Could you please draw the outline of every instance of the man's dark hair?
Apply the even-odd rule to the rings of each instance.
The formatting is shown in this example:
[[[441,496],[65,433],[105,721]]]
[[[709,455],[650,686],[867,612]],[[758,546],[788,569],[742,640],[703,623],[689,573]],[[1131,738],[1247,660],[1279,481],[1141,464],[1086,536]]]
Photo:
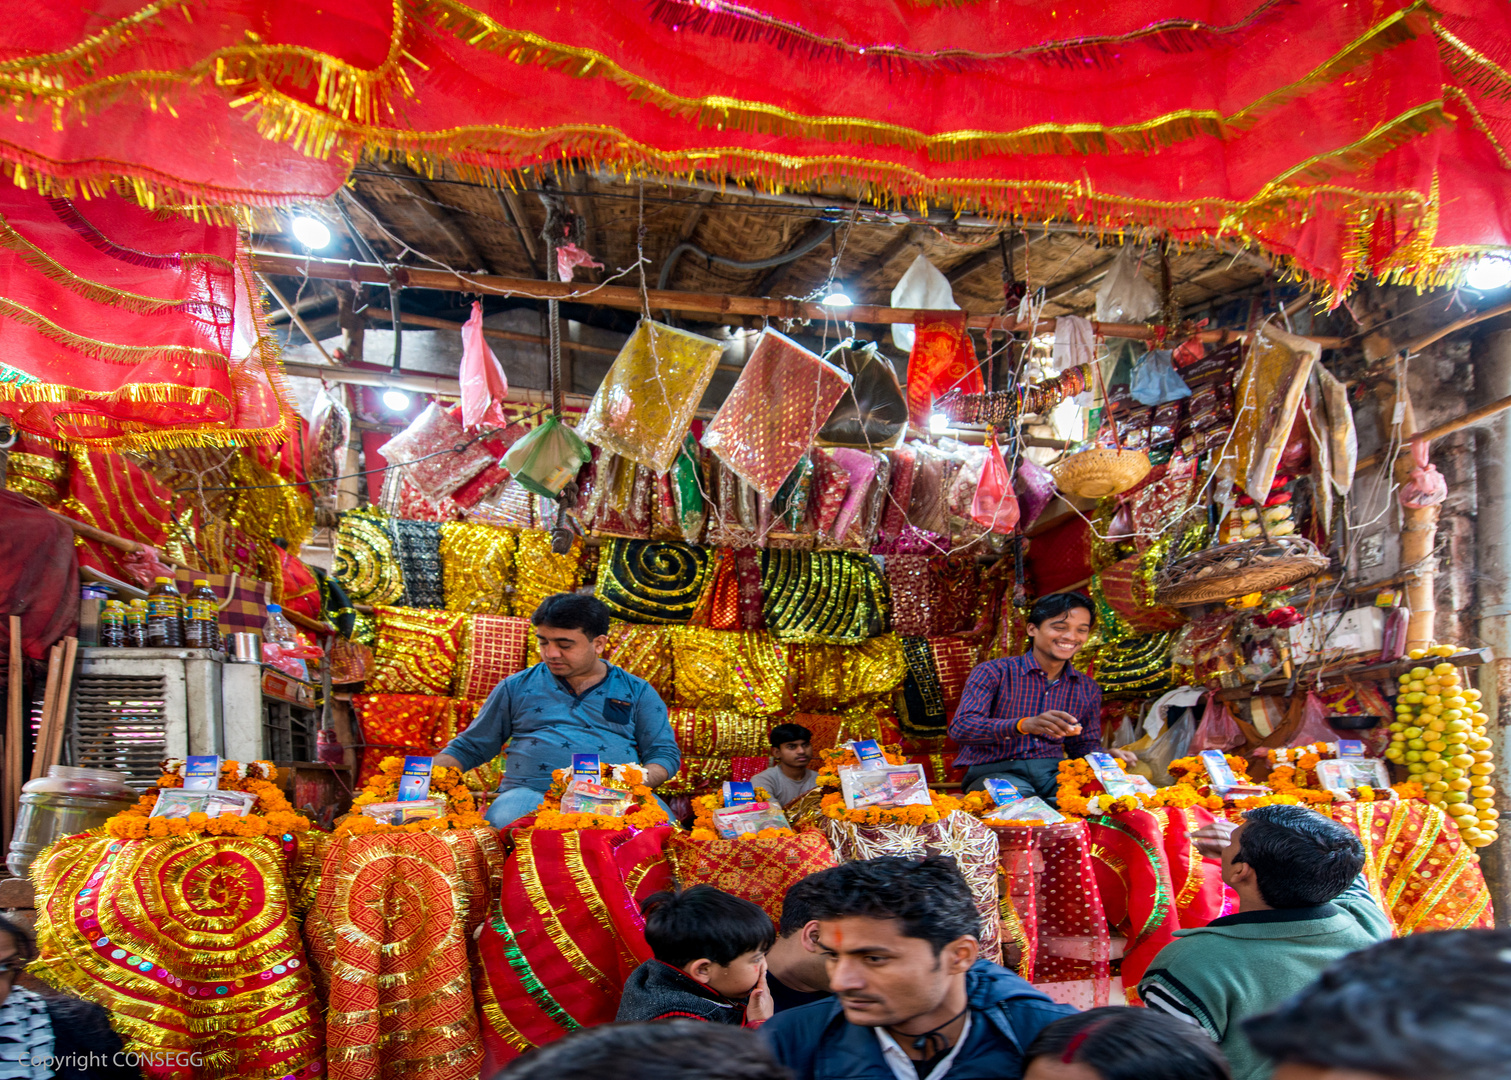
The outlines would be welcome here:
[[[726,966],[747,952],[769,949],[775,940],[775,930],[768,915],[756,904],[707,885],[695,885],[684,890],[659,892],[644,900],[645,938],[656,959],[679,968],[693,961],[705,958]]]
[[[1038,1057],[1052,1057],[1066,1064],[1078,1063],[1086,1066],[1104,1080],[1230,1080],[1229,1066],[1216,1045],[1200,1027],[1154,1010],[1116,1006],[1093,1009],[1054,1021],[1040,1032],[1027,1051],[1025,1065]]]
[[[964,936],[980,936],[980,919],[972,892],[952,857],[930,856],[921,859],[891,856],[841,864],[823,872],[823,890],[813,898],[814,918],[821,920],[858,917],[900,921],[902,935],[929,941],[937,956],[947,944]]]
[[[38,951],[33,933],[19,922],[9,917],[0,915],[0,932],[11,936],[16,946],[18,960],[28,963],[38,957]]]
[[[795,883],[785,892],[778,929],[779,936],[785,938],[799,931],[810,922],[820,917],[821,901],[830,880],[828,876],[833,870],[825,870],[811,874]]]
[[[598,597],[573,593],[558,593],[547,597],[539,605],[531,617],[532,625],[539,627],[544,626],[560,630],[581,630],[589,640],[609,634],[611,618],[610,611]]]
[[[1232,861],[1247,863],[1255,872],[1258,889],[1265,903],[1278,910],[1318,906],[1337,898],[1356,878],[1365,864],[1361,840],[1347,828],[1313,810],[1298,805],[1274,804],[1246,812],[1238,850]]]
[[[776,1062],[762,1038],[752,1029],[688,1020],[673,1020],[650,1023],[607,1024],[579,1030],[520,1057],[495,1076],[495,1080],[630,1080],[651,1071],[658,1080],[792,1080],[791,1072]]]
[[[1325,971],[1317,982],[1271,1011],[1242,1021],[1244,1030],[1255,1049],[1276,1061],[1371,1073],[1408,1080],[1503,1080],[1511,1053],[1511,929],[1424,932],[1386,941],[1344,957]]]
[[[789,742],[806,741],[811,742],[812,734],[810,730],[798,724],[787,723],[778,725],[771,730],[769,735],[770,745],[775,749]]]
[[[1083,594],[1075,592],[1048,594],[1039,598],[1033,606],[1027,619],[1028,624],[1037,626],[1056,618],[1075,608],[1085,609],[1094,625],[1096,621],[1096,610],[1091,600]]]

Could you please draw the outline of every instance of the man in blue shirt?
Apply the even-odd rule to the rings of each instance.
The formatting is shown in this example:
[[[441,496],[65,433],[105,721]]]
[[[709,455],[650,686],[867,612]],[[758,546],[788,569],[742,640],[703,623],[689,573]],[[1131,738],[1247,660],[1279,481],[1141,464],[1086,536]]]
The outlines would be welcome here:
[[[647,785],[654,788],[669,779],[680,767],[680,752],[670,726],[667,706],[647,682],[600,658],[608,642],[610,615],[605,605],[595,597],[563,592],[546,598],[531,617],[543,661],[504,680],[493,690],[474,722],[433,759],[435,764],[469,770],[493,759],[507,743],[506,769],[497,797],[486,812],[487,821],[501,829],[540,807],[555,770],[571,768],[573,753],[598,753],[601,763],[639,763],[645,767]]]

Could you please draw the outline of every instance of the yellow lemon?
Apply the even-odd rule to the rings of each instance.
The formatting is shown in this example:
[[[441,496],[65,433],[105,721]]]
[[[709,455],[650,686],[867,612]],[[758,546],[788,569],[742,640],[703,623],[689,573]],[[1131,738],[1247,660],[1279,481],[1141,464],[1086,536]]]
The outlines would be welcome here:
[[[1410,738],[1406,744],[1408,749],[1418,751],[1426,749],[1426,744],[1422,738]]]
[[[1423,729],[1419,726],[1413,726],[1407,728],[1404,733],[1408,739],[1420,738],[1423,733]]]
[[[1421,753],[1417,751],[1408,751],[1403,755],[1407,763],[1408,771],[1415,774],[1425,771],[1426,767],[1421,760]]]
[[[1473,785],[1470,780],[1463,778],[1459,778],[1448,782],[1449,789],[1457,791],[1469,791]]]
[[[1448,807],[1448,813],[1456,818],[1475,817],[1475,811],[1473,807],[1466,804],[1459,803]]]
[[[1497,820],[1500,815],[1498,810],[1491,807],[1479,809],[1479,816],[1481,820],[1488,820],[1492,821]]]
[[[1441,756],[1440,752],[1428,749],[1420,752],[1420,760],[1427,763],[1431,763],[1440,760]]]
[[[1494,788],[1490,786],[1482,785],[1471,788],[1471,795],[1477,799],[1491,799],[1494,795]]]
[[[1488,762],[1493,760],[1493,753],[1487,749],[1476,749],[1472,755],[1475,762]]]
[[[1451,780],[1458,779],[1464,775],[1464,770],[1456,767],[1448,766],[1439,770],[1445,780]]]
[[[1493,806],[1493,800],[1488,798],[1479,798],[1473,800],[1473,805],[1476,810],[1488,809]]]
[[[1482,697],[1482,693],[1476,688],[1471,687],[1462,691],[1462,695],[1470,702],[1478,702]]]
[[[1473,755],[1469,754],[1456,754],[1451,759],[1451,763],[1456,767],[1466,769],[1475,764]]]
[[[1477,763],[1468,767],[1468,771],[1471,775],[1478,776],[1488,776],[1492,774],[1494,770],[1492,765],[1488,763]]]
[[[1440,657],[1445,657],[1452,656],[1460,651],[1459,646],[1451,644],[1440,644],[1430,650],[1431,654]]]
[[[1421,775],[1420,779],[1422,783],[1430,784],[1441,781],[1445,779],[1439,771],[1428,770]]]
[[[1427,777],[1432,774],[1423,774],[1418,780],[1425,784],[1429,790],[1437,792],[1445,792],[1450,790],[1448,784],[1440,779],[1428,781]]]
[[[1420,660],[1424,658],[1428,655],[1428,650],[1421,648],[1416,648],[1409,650],[1408,655],[1410,660]]]
[[[1445,803],[1450,804],[1462,803],[1468,801],[1468,796],[1465,792],[1451,790],[1443,794],[1443,799]]]

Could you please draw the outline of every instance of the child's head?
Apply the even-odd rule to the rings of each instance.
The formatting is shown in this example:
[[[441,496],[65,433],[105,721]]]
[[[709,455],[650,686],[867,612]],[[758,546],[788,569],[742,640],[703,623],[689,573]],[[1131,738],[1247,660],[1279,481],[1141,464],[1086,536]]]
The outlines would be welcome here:
[[[775,930],[768,915],[758,905],[706,885],[697,885],[683,890],[658,892],[644,901],[645,937],[656,959],[679,969],[698,982],[729,998],[744,998],[754,990],[764,970],[765,954],[775,940]]]
[[[776,726],[771,731],[769,737],[775,758],[781,764],[794,768],[807,768],[812,756],[811,743],[812,736],[810,730],[800,725],[788,723]]]

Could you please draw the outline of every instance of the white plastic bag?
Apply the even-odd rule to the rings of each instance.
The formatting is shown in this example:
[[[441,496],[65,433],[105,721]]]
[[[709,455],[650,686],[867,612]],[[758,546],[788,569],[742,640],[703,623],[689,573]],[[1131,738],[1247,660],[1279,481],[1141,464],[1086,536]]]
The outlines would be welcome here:
[[[1096,294],[1096,320],[1100,322],[1142,323],[1160,310],[1160,298],[1153,286],[1139,273],[1137,261],[1127,249],[1120,252]]]
[[[1052,352],[1052,360],[1055,372],[1062,373],[1070,368],[1091,363],[1094,357],[1094,342],[1093,329],[1089,320],[1078,316],[1063,315],[1056,318],[1055,337]]]
[[[905,309],[958,310],[949,281],[924,255],[920,254],[909,267],[892,291],[891,307]],[[892,325],[893,344],[903,352],[911,353],[914,341],[914,327],[910,322]]]

